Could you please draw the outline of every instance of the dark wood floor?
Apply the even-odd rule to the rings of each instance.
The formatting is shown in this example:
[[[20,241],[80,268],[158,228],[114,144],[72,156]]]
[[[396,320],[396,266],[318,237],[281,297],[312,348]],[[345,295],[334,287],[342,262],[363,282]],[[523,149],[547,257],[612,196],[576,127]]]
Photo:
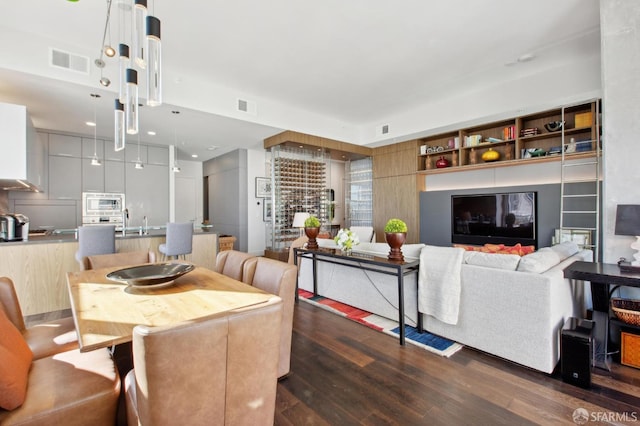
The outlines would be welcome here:
[[[572,419],[573,411],[580,407],[589,411],[590,420],[607,418],[616,424],[640,424],[640,370],[615,364],[612,372],[594,370],[592,388],[587,390],[564,383],[557,372],[552,375],[540,373],[466,347],[448,359],[430,353],[411,345],[401,347],[394,338],[300,301],[296,306],[292,350],[292,374],[278,383],[275,425],[435,425],[560,424],[575,425]]]
[[[468,348],[463,349],[449,358],[441,357],[409,344],[403,347],[398,344],[397,339],[300,301],[295,308],[291,371],[289,376],[278,383],[275,425],[519,425],[532,424],[555,425],[575,425],[571,417],[577,408],[585,408],[593,418],[613,420],[609,422],[591,422],[587,424],[640,424],[640,370],[614,363],[612,372],[594,369],[592,389],[587,390],[563,383],[558,372],[551,375],[540,373]],[[30,324],[70,315],[69,310],[26,318]]]

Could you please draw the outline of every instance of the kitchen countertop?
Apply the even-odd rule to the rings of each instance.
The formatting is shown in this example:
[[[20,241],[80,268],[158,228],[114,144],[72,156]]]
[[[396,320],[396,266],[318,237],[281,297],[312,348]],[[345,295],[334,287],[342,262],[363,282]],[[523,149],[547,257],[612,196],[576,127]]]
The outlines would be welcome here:
[[[54,243],[77,242],[76,229],[62,229],[56,230],[51,233],[43,234],[30,235],[27,240],[22,241],[0,242],[1,246],[10,245],[39,244],[48,243]],[[134,227],[128,228],[126,233],[123,237],[121,230],[116,230],[116,240],[123,239],[149,238],[154,237],[164,237],[166,234],[165,226],[149,227],[147,234],[140,234],[140,227]],[[193,235],[208,234],[206,235],[215,234],[209,228],[196,228]]]

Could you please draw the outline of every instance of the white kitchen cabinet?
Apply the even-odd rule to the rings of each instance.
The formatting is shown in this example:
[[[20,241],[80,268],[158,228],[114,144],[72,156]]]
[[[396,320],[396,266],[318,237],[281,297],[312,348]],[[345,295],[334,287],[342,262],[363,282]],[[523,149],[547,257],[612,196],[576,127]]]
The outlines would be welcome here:
[[[135,163],[138,158],[138,147],[137,143],[127,143],[125,149],[124,148],[125,154],[125,161],[128,163]],[[140,145],[139,150],[140,148],[140,160],[143,164],[147,163],[147,145]]]
[[[126,201],[126,206],[129,211],[129,222],[130,226],[141,226],[143,223],[143,217],[147,216],[149,225],[164,225],[168,221],[169,215],[169,202],[168,198],[169,190],[169,169],[167,166],[151,165],[147,165],[142,169],[135,169],[134,164],[130,163],[125,163]]]
[[[49,156],[60,156],[81,158],[82,153],[82,142],[80,137],[50,133],[49,136]]]
[[[106,160],[104,163],[104,192],[109,193],[125,193],[125,163],[121,161],[112,161]]]
[[[105,161],[103,165],[97,166],[91,164],[91,158],[82,158],[82,192],[96,192],[101,193],[105,192]]]
[[[82,138],[82,158],[94,158],[94,145],[95,147],[95,152],[99,160],[102,161],[104,158],[104,141],[100,139],[96,139],[95,144],[93,138]]]
[[[110,140],[104,142],[104,152],[105,160],[110,161],[124,161],[125,155],[125,150],[115,151],[115,145],[114,141]],[[125,146],[128,146],[131,142],[126,140]]]
[[[71,199],[80,200],[82,189],[82,160],[78,158],[62,156],[55,156],[49,155],[49,199]]]
[[[147,148],[148,164],[160,165],[169,166],[169,149],[166,147],[148,146]]]

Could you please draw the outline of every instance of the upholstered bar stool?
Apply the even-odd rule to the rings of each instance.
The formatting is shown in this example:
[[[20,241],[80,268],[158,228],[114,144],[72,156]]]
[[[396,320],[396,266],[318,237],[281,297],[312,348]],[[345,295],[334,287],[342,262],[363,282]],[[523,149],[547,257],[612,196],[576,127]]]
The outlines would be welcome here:
[[[93,226],[82,226],[78,228],[78,240],[79,248],[75,256],[81,270],[85,270],[85,264],[84,257],[103,254],[108,254],[115,253],[115,225],[97,225]]]
[[[159,245],[158,250],[163,254],[163,258],[171,258],[169,257],[179,258],[180,256],[184,259],[187,254],[191,254],[192,250],[193,225],[191,222],[181,223],[167,223],[166,232],[166,242]]]

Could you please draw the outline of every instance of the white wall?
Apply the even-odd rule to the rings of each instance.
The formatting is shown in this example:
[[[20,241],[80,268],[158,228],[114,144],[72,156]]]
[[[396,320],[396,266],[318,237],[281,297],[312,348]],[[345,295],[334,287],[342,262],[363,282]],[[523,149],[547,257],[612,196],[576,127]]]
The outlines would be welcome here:
[[[600,0],[602,51],[602,81],[604,97],[603,138],[605,146],[604,159],[604,198],[606,202],[603,213],[604,224],[603,259],[606,263],[614,263],[621,257],[631,258],[633,251],[629,246],[636,238],[629,236],[614,236],[616,205],[621,204],[640,204],[640,175],[638,164],[640,156],[640,145],[637,140],[640,133],[640,104],[637,97],[640,92],[640,33],[640,3],[636,0]],[[625,297],[640,298],[640,290],[624,288],[621,294]]]
[[[196,224],[201,224],[203,220],[203,169],[202,162],[192,161],[180,161],[179,164],[181,171],[173,174],[175,191],[174,200],[175,222],[181,222],[192,221]]]
[[[255,177],[265,177],[270,175],[266,169],[266,151],[262,150],[247,150],[247,187],[248,241],[248,248],[247,252],[256,255],[264,255],[266,236],[266,224],[263,220],[263,200],[255,197]]]

